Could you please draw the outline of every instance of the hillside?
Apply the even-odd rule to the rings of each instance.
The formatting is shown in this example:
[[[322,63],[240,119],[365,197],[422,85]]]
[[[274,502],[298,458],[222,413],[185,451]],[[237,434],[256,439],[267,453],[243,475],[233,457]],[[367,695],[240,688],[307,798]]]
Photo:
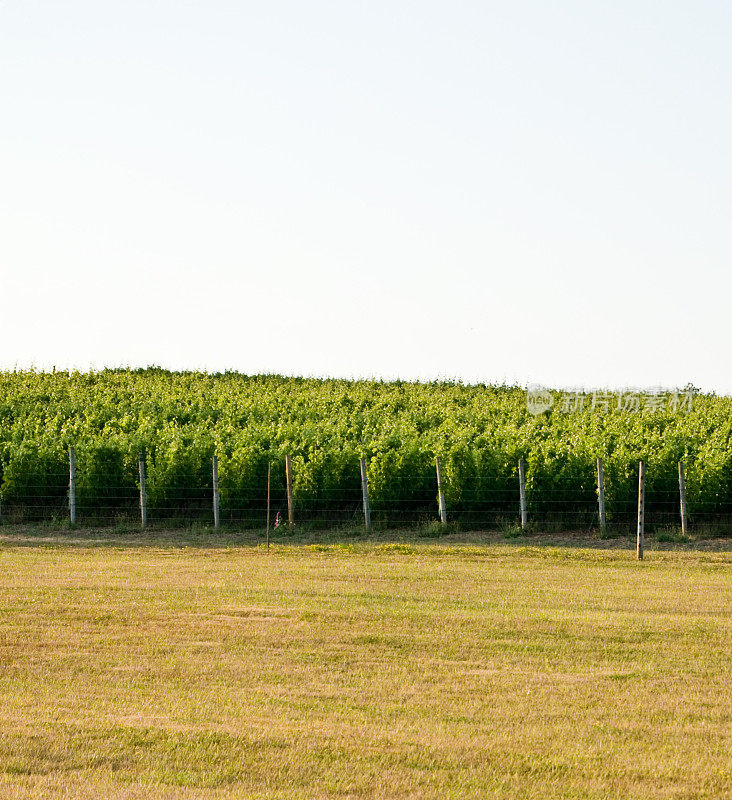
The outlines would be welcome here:
[[[464,525],[486,524],[514,516],[517,503],[517,460],[526,459],[530,513],[537,521],[591,526],[595,509],[596,457],[604,459],[609,514],[618,521],[628,518],[635,500],[638,460],[647,461],[649,519],[672,520],[677,501],[677,461],[684,460],[690,512],[699,522],[732,512],[732,398],[697,394],[690,410],[602,407],[571,410],[566,398],[541,415],[528,413],[524,388],[505,386],[305,379],[266,375],[177,373],[151,368],[80,373],[19,371],[0,373],[0,455],[3,511],[19,518],[62,513],[68,480],[68,446],[76,447],[79,500],[82,509],[112,518],[133,511],[137,496],[138,454],[143,453],[147,464],[149,502],[154,514],[194,516],[209,502],[212,454],[218,453],[223,512],[230,520],[258,520],[266,491],[267,464],[272,463],[272,494],[276,505],[284,492],[284,456],[293,456],[295,497],[303,511],[340,510],[345,520],[360,498],[359,457],[366,458],[372,506],[385,522],[420,519],[434,511],[434,457],[441,457],[451,518]]]

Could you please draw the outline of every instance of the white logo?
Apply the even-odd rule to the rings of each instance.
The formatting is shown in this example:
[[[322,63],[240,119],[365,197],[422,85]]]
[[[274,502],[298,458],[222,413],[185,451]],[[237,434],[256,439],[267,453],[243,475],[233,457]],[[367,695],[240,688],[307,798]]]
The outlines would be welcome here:
[[[527,410],[533,415],[538,415],[551,409],[554,403],[554,398],[550,390],[540,386],[533,385],[527,388]]]
[[[613,412],[628,413],[658,413],[673,414],[691,411],[694,398],[700,391],[690,383],[683,389],[668,391],[659,388],[645,391],[633,389],[618,390],[611,392],[604,390],[595,390],[557,391],[556,394],[542,386],[534,384],[527,387],[526,403],[528,411],[533,415],[539,415],[555,407],[558,413],[591,412],[600,412],[605,414]]]

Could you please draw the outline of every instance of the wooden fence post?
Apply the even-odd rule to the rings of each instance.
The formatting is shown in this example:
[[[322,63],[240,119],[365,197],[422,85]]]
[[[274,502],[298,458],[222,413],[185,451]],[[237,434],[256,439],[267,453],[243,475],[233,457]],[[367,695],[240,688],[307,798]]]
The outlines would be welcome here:
[[[645,500],[645,465],[643,461],[639,461],[639,468],[638,506],[637,533],[637,559],[643,559],[644,555],[644,522]]]
[[[599,526],[602,533],[606,530],[605,488],[604,487],[604,471],[602,458],[597,458],[597,478],[598,496],[599,518]]]
[[[518,463],[519,479],[520,505],[521,528],[526,529],[528,524],[527,515],[526,493],[525,470],[525,463],[523,458],[520,458]]]
[[[140,485],[140,500],[141,522],[141,527],[144,528],[147,526],[147,505],[146,482],[146,469],[144,456],[141,452],[138,456],[139,477]]]
[[[286,481],[287,493],[288,515],[288,523],[291,528],[295,523],[294,512],[293,489],[291,459],[290,455],[285,455]]]
[[[366,463],[364,458],[360,458],[361,485],[362,487],[363,509],[364,519],[366,529],[370,529],[371,527],[370,505],[369,498],[367,476]]]
[[[687,513],[686,492],[684,468],[683,462],[679,461],[678,466],[679,481],[680,501],[681,527],[683,536],[687,534]]]
[[[75,454],[75,449],[73,446],[69,446],[69,501],[70,521],[72,525],[76,523],[76,477]]]
[[[267,498],[266,521],[266,537],[267,549],[270,549],[270,509],[271,505],[270,501],[271,495],[271,462],[268,462],[267,481]]]
[[[443,526],[447,524],[447,518],[445,497],[443,487],[441,472],[441,465],[439,457],[435,458],[438,493],[438,499],[440,520]]]
[[[217,455],[214,455],[212,461],[213,487],[213,502],[214,524],[216,530],[220,527],[220,514],[219,491],[218,460]]]

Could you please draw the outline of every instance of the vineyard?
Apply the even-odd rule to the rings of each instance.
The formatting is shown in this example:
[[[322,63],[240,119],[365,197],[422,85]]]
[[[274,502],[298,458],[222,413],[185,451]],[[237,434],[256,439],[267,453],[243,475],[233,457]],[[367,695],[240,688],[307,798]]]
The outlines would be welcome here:
[[[647,520],[653,525],[673,524],[678,504],[678,461],[684,461],[691,524],[729,528],[732,515],[732,398],[698,394],[689,411],[560,410],[533,415],[527,410],[524,388],[439,382],[428,383],[327,380],[236,374],[172,373],[155,367],[144,370],[114,369],[95,373],[18,371],[0,373],[0,456],[2,516],[14,522],[64,517],[69,482],[68,447],[75,447],[77,499],[81,520],[118,521],[134,517],[139,492],[138,457],[143,454],[146,465],[148,502],[152,521],[191,521],[210,517],[211,457],[218,456],[222,521],[262,527],[268,468],[271,464],[273,510],[282,510],[285,490],[284,456],[292,456],[294,492],[300,519],[333,523],[356,520],[361,500],[359,458],[366,459],[373,517],[386,525],[426,522],[436,517],[435,457],[440,457],[450,520],[463,528],[513,523],[518,509],[517,460],[525,458],[529,516],[540,526],[591,527],[597,523],[596,458],[603,457],[609,523],[620,527],[630,524],[636,499],[638,460],[646,461]]]

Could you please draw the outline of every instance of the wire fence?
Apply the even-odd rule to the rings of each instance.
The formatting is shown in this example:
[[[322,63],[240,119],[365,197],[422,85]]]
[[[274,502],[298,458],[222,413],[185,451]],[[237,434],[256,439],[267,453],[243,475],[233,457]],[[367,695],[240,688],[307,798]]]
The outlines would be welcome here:
[[[289,486],[284,474],[249,482],[246,488],[217,483],[217,475],[211,470],[211,480],[197,485],[147,485],[143,467],[138,481],[115,485],[91,484],[73,474],[48,476],[45,482],[16,480],[14,487],[4,487],[0,505],[0,522],[25,523],[68,520],[86,526],[142,523],[144,514],[146,525],[171,527],[195,523],[253,528],[299,526],[326,527],[370,525],[381,528],[446,525],[463,530],[497,529],[559,531],[588,530],[629,533],[636,530],[638,518],[638,494],[625,486],[601,492],[597,481],[586,473],[552,478],[528,475],[522,489],[520,470],[514,475],[491,474],[444,480],[440,487],[436,476],[398,475],[371,492],[367,480],[348,480],[340,487]],[[732,496],[722,491],[705,500],[696,500],[682,520],[682,485],[674,489],[666,483],[655,487],[651,480],[644,491],[644,523],[648,530],[682,528],[684,533],[711,532],[720,535],[732,534]],[[440,488],[444,498],[444,519],[440,503]]]

